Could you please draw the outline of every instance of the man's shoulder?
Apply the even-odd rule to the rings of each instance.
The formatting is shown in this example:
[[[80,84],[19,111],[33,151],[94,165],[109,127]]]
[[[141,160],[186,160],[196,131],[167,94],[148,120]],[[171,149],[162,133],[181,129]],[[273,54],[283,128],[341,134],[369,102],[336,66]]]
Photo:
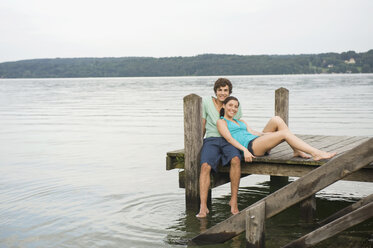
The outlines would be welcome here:
[[[206,96],[208,97],[202,97],[202,102],[206,104],[210,103],[211,101],[212,103],[212,97],[210,96]]]

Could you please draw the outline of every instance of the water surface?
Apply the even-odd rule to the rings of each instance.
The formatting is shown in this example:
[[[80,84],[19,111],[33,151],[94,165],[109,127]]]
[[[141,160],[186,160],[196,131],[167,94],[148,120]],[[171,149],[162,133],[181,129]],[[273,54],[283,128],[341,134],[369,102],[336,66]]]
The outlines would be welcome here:
[[[188,240],[203,230],[229,217],[229,184],[213,189],[213,207],[211,215],[204,222],[194,218],[195,212],[184,211],[184,190],[178,188],[178,171],[165,171],[165,155],[167,151],[183,148],[183,97],[192,92],[204,97],[213,96],[213,84],[217,77],[167,77],[163,78],[104,78],[62,79],[0,79],[0,247],[185,247]],[[240,99],[244,118],[254,129],[260,130],[274,113],[274,91],[281,86],[290,90],[290,126],[294,133],[333,135],[373,136],[373,74],[356,75],[229,76],[234,86],[233,95]],[[329,187],[318,194],[318,218],[322,218],[373,192],[373,184],[346,182],[342,181]],[[266,222],[267,234],[267,247],[277,247],[294,239],[314,227],[299,223],[298,208],[294,207]],[[241,181],[239,205],[241,209],[264,197],[272,191],[267,176],[249,176]],[[373,229],[371,220],[346,233],[355,237],[366,237]],[[233,240],[215,247],[244,247],[243,237],[239,236]],[[321,247],[328,247],[328,243],[323,243]]]

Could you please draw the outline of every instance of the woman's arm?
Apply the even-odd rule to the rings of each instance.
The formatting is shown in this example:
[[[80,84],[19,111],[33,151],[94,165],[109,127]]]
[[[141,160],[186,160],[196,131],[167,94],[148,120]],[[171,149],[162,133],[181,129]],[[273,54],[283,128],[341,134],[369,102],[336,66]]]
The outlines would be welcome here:
[[[246,122],[244,120],[240,119],[240,121],[244,122],[247,128],[247,131],[252,134],[254,135],[261,136],[264,134],[264,133],[256,131],[250,128]]]
[[[217,128],[220,134],[231,144],[238,149],[244,152],[244,157],[246,162],[252,162],[252,158],[256,158],[248,151],[248,149],[242,145],[236,140],[232,137],[228,128],[227,125],[226,121],[222,119],[219,119],[217,122]]]

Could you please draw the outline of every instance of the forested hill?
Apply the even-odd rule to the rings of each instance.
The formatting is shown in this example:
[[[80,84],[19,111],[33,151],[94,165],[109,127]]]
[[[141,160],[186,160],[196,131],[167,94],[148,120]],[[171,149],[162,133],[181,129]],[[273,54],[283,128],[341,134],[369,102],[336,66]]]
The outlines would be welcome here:
[[[301,55],[255,55],[251,56],[206,54],[192,57],[167,57],[163,58],[141,57],[99,58],[69,58],[39,59],[0,63],[0,78],[42,78],[77,77],[131,77],[154,76],[192,76],[215,75],[256,75],[279,74],[303,74],[326,73],[373,73],[373,49],[363,53],[358,53],[351,51],[340,53],[309,54]]]

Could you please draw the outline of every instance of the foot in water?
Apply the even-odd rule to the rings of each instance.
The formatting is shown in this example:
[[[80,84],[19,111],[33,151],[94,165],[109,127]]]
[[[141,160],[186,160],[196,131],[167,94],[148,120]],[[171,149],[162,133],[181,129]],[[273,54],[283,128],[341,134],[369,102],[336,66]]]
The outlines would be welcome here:
[[[235,203],[232,202],[232,199],[229,203],[229,204],[231,207],[231,213],[234,215],[238,214],[240,212],[238,208],[237,202]]]
[[[299,150],[295,150],[293,154],[293,157],[299,157],[308,159],[312,157],[311,156]]]
[[[195,216],[198,218],[206,218],[208,213],[209,213],[209,210],[208,209],[204,210],[201,209],[200,212]]]
[[[334,152],[332,153],[321,151],[319,151],[319,152],[313,155],[313,160],[318,161],[324,159],[329,159],[333,157],[338,153]]]

